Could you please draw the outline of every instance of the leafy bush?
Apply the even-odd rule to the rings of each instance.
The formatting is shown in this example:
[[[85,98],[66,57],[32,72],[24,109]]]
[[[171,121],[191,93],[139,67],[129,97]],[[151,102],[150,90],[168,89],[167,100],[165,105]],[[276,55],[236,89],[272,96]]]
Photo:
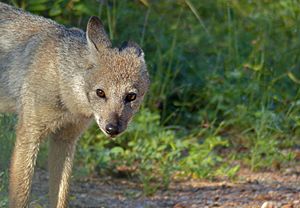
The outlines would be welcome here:
[[[79,154],[77,159],[83,163],[86,171],[92,173],[99,171],[98,174],[111,171],[116,175],[125,174],[132,177],[137,176],[144,184],[145,193],[150,194],[158,187],[167,187],[172,177],[179,172],[184,175],[192,175],[198,177],[216,176],[211,170],[218,168],[223,160],[221,156],[217,153],[216,148],[221,147],[228,146],[228,141],[223,139],[219,136],[211,136],[207,138],[199,139],[192,135],[180,136],[180,129],[164,127],[160,124],[160,117],[158,113],[154,113],[144,108],[136,117],[126,133],[117,139],[109,140],[103,136],[95,137],[93,135],[99,135],[99,130],[97,126],[93,127],[83,138],[80,142]],[[152,183],[158,181],[161,183]]]

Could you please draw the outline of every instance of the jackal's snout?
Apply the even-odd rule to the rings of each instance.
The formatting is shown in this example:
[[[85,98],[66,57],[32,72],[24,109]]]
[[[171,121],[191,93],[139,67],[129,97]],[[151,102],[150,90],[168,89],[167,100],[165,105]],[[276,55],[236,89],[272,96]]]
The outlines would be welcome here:
[[[118,124],[116,124],[110,123],[106,125],[105,130],[107,134],[111,136],[115,136],[119,134],[120,133],[120,129]]]
[[[118,135],[124,131],[125,130],[124,126],[128,126],[122,123],[125,123],[121,121],[124,119],[122,119],[115,113],[110,114],[110,115],[108,120],[106,120],[104,130],[106,134],[112,137],[114,137]]]

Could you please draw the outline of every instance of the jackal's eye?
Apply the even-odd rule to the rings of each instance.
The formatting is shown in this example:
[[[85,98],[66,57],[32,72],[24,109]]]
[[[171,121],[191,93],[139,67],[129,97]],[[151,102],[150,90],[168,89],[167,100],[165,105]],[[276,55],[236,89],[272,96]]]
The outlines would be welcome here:
[[[137,95],[135,94],[137,93],[131,93],[127,94],[127,95],[125,99],[125,102],[130,102],[135,100]]]
[[[105,92],[101,89],[97,89],[96,92],[97,96],[101,98],[105,98],[106,96],[105,97]]]

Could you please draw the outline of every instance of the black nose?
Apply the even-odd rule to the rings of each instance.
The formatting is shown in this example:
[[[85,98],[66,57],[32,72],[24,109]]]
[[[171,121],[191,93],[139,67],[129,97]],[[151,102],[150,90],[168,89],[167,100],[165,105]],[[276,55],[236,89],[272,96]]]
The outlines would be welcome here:
[[[119,133],[118,128],[118,126],[117,125],[109,124],[105,127],[105,129],[107,134],[111,135],[112,136],[117,135]]]

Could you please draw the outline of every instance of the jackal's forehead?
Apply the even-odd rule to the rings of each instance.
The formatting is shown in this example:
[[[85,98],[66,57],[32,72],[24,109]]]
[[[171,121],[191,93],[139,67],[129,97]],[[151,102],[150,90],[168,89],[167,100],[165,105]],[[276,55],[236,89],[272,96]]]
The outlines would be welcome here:
[[[109,74],[113,76],[121,76],[122,78],[126,78],[134,76],[138,76],[138,75],[145,68],[144,59],[141,57],[137,57],[135,54],[127,52],[128,53],[122,52],[120,52],[116,50],[112,50],[107,53],[102,55],[99,60],[101,68],[102,68],[103,72],[107,72]]]
[[[93,87],[98,86],[105,88],[116,89],[121,92],[136,89],[142,92],[146,91],[148,86],[149,80],[144,59],[145,58],[136,56],[136,54],[128,52],[120,52],[116,50],[112,50],[104,54],[101,54],[101,57],[99,57],[99,61],[93,70],[91,74],[91,78]]]

